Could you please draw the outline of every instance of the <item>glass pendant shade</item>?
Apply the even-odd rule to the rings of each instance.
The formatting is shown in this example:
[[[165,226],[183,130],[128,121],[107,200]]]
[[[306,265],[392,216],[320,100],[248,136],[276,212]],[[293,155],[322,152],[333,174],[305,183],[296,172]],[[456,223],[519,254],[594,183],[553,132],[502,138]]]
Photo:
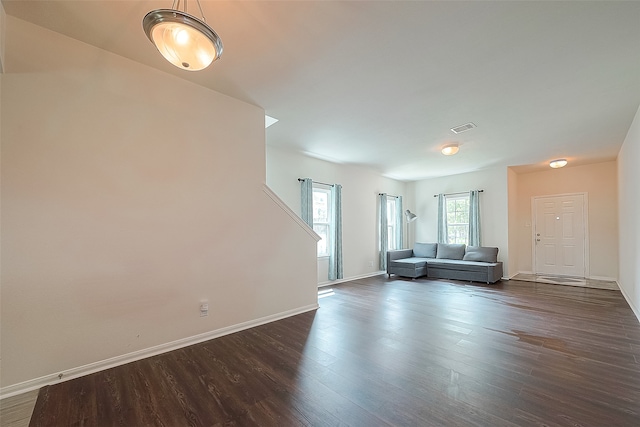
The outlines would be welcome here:
[[[143,19],[143,28],[150,41],[154,43],[158,50],[170,63],[184,70],[195,71],[201,70],[207,67],[222,54],[223,46],[220,37],[206,23],[195,17],[184,12],[172,9],[160,9],[149,12]]]

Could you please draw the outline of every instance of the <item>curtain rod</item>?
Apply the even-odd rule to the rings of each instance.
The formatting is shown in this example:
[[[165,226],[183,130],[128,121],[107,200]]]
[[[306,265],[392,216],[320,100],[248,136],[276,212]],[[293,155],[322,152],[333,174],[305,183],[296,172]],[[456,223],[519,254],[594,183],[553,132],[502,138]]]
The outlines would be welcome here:
[[[397,196],[384,193],[379,193],[380,196],[384,194],[388,195],[386,196],[389,197],[398,198],[401,196]]]
[[[329,186],[331,186],[331,187],[335,185],[336,184],[331,184],[315,181],[312,180],[313,183],[318,184]],[[299,178],[298,177],[298,181],[301,182],[305,179]]]
[[[463,192],[449,193],[444,194],[445,196],[456,195],[469,193],[469,191],[465,191],[467,192]],[[484,192],[484,190],[480,189],[482,190],[477,190],[479,193]],[[438,194],[435,194],[434,197],[438,197]]]

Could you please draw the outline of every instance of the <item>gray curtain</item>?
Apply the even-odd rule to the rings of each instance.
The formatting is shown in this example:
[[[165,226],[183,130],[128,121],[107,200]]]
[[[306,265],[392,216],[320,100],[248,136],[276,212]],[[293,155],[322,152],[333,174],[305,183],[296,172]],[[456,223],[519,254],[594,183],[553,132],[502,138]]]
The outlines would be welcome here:
[[[446,203],[445,195],[441,193],[442,194],[438,194],[438,223],[437,225],[438,243],[448,243],[447,228]]]
[[[469,246],[481,246],[480,222],[479,201],[479,190],[470,191],[469,208]]]
[[[333,236],[332,243],[329,249],[330,253],[329,262],[329,280],[343,279],[342,235],[342,218],[341,195],[342,185],[334,184],[331,189],[332,207],[331,211],[332,231]]]
[[[395,217],[396,225],[396,249],[403,249],[403,223],[404,225],[403,216],[403,203],[402,196],[398,196],[396,202],[396,219]]]
[[[388,244],[388,231],[387,208],[387,193],[381,193],[379,199],[379,225],[380,247],[380,258],[379,260],[380,270],[386,270],[386,259]]]
[[[300,179],[301,185],[301,219],[305,222],[313,229],[313,183],[312,179],[308,178]]]

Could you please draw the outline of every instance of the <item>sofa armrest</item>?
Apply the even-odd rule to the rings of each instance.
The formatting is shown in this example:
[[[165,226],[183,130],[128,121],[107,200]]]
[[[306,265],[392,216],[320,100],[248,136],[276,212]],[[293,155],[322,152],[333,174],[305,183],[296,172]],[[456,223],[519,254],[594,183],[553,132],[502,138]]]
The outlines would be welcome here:
[[[387,253],[387,265],[388,265],[390,261],[400,259],[409,258],[413,256],[413,250],[411,249],[401,249],[399,250],[389,250]]]

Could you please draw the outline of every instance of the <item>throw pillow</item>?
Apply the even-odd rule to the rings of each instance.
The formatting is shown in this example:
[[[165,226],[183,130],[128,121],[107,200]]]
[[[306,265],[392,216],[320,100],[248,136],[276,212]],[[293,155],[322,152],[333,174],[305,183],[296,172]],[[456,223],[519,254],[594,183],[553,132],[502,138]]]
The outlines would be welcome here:
[[[468,246],[465,253],[463,260],[468,261],[476,261],[493,263],[497,262],[498,247],[490,247]]]
[[[437,243],[415,243],[413,253],[415,257],[426,258],[436,258]]]
[[[445,259],[462,260],[464,256],[465,252],[465,244],[447,244],[439,243],[437,246],[437,254],[436,258],[441,259]]]

